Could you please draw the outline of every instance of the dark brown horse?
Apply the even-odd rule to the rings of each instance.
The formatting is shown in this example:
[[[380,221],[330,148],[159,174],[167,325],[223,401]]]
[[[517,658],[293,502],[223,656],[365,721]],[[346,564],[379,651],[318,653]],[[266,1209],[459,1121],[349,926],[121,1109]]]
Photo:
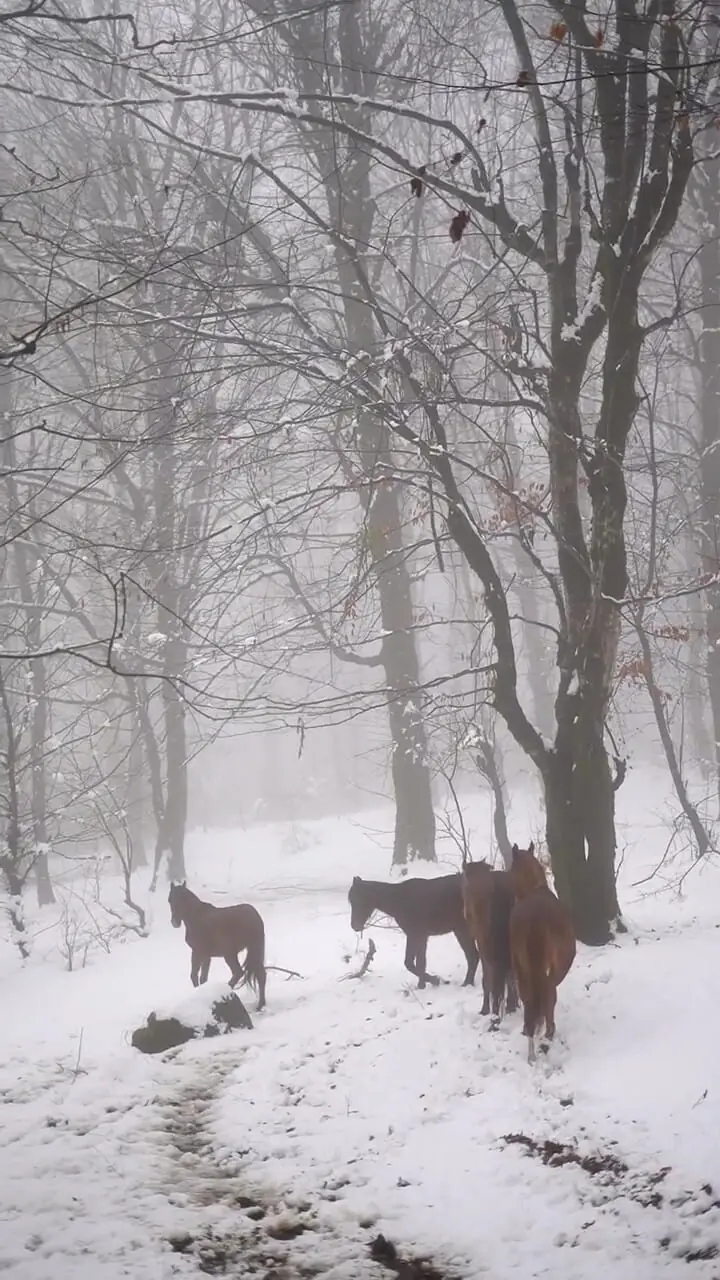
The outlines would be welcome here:
[[[172,927],[179,928],[184,922],[186,943],[191,949],[191,980],[194,987],[207,982],[212,957],[223,957],[231,971],[230,986],[234,988],[242,979],[258,992],[258,1011],[262,1010],[266,1004],[265,933],[262,917],[252,905],[242,904],[224,907],[217,907],[201,900],[183,884],[172,884],[168,895]],[[244,967],[238,962],[241,950],[247,952]]]
[[[523,1032],[528,1038],[528,1062],[535,1059],[535,1037],[544,1021],[546,1038],[551,1041],[555,1033],[555,1011],[557,988],[569,971],[576,956],[576,941],[572,922],[568,912],[548,886],[544,869],[534,854],[534,843],[525,851],[513,845],[510,875],[517,899],[510,916],[510,938],[512,961],[524,1010]]]
[[[427,983],[437,986],[441,979],[427,972],[426,963],[428,937],[453,933],[466,957],[467,969],[463,985],[473,985],[479,960],[479,956],[464,916],[460,876],[455,874],[431,879],[411,878],[398,883],[377,882],[354,877],[348,896],[351,909],[351,927],[358,932],[362,931],[373,912],[378,911],[394,919],[406,936],[405,967],[418,978],[418,989],[424,989]]]
[[[517,992],[512,970],[509,921],[516,894],[508,871],[494,870],[486,861],[465,863],[461,877],[465,919],[479,951],[483,978],[483,1003],[480,1014],[487,1015],[491,1010],[495,1018],[501,1017],[504,1003],[508,1012],[514,1012],[518,1006]]]

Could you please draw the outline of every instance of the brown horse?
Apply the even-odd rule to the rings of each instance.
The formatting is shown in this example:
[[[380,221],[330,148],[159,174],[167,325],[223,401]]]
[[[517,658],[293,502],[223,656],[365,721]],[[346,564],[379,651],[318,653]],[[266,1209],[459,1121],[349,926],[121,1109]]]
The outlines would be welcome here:
[[[172,927],[179,928],[184,922],[186,943],[191,949],[191,980],[194,987],[207,982],[212,957],[223,957],[231,971],[230,986],[234,988],[242,979],[258,992],[258,1012],[264,1008],[266,1001],[265,932],[262,917],[252,905],[242,904],[224,907],[217,907],[201,900],[183,883],[171,885],[168,898]],[[239,951],[247,951],[244,968],[239,962]]]
[[[465,918],[480,954],[483,979],[483,1003],[480,1014],[487,1015],[491,1010],[495,1018],[501,1017],[504,1001],[508,1012],[514,1012],[518,1006],[517,992],[512,970],[509,924],[511,911],[515,900],[514,887],[507,871],[495,870],[485,861],[465,863],[462,875],[462,888]]]
[[[546,1038],[551,1041],[555,1033],[555,1011],[557,988],[569,971],[576,956],[576,941],[571,919],[568,912],[548,886],[544,869],[534,854],[534,843],[525,851],[513,845],[510,875],[517,900],[510,914],[510,940],[512,961],[524,1010],[523,1034],[528,1037],[528,1062],[535,1060],[535,1036],[544,1021]]]
[[[437,986],[441,979],[427,972],[426,965],[428,937],[453,933],[466,957],[467,969],[463,985],[473,985],[479,960],[479,956],[464,916],[460,875],[455,874],[431,879],[411,878],[398,883],[377,882],[354,877],[348,896],[351,909],[351,928],[361,933],[373,912],[379,911],[395,920],[406,936],[405,968],[418,978],[418,989],[424,989],[427,983]]]

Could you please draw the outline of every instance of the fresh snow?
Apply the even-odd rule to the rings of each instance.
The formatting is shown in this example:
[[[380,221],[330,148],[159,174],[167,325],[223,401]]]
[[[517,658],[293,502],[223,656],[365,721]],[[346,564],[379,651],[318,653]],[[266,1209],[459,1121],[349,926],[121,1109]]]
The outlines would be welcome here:
[[[0,948],[2,1052],[0,1056],[1,1184],[0,1271],[16,1280],[154,1280],[211,1273],[238,1276],[316,1274],[341,1280],[388,1275],[369,1258],[368,1243],[381,1231],[405,1255],[428,1255],[442,1274],[460,1278],[551,1277],[555,1280],[650,1280],[660,1276],[718,1280],[720,1258],[705,1257],[720,1245],[720,1111],[715,1013],[720,1006],[720,871],[713,863],[691,870],[678,897],[679,861],[642,883],[663,858],[671,823],[654,798],[667,791],[663,775],[633,773],[619,793],[623,904],[632,933],[601,951],[579,947],[577,963],[558,994],[558,1039],[547,1058],[528,1066],[518,1016],[508,1017],[494,1034],[479,1014],[480,990],[460,987],[465,961],[453,938],[429,941],[429,967],[451,981],[420,993],[403,967],[403,937],[383,921],[358,942],[350,930],[347,891],[353,873],[387,878],[390,814],[192,834],[188,842],[188,882],[215,903],[253,900],[267,921],[268,962],[301,972],[301,980],[270,972],[267,1011],[257,1016],[254,994],[240,991],[256,1027],[149,1058],[131,1049],[128,1036],[152,1011],[200,1016],[201,1006],[224,990],[226,966],[214,960],[207,992],[192,994],[184,933],[170,927],[166,887],[150,897],[145,876],[138,876],[137,895],[149,907],[150,934],[89,950],[87,966],[67,973],[59,949],[61,909],[26,910],[34,953],[24,965],[10,943],[7,924]],[[576,1146],[579,1156],[613,1155],[628,1172],[593,1176],[573,1164],[553,1168],[502,1137],[511,1134]],[[534,796],[514,797],[510,827],[520,842],[539,832],[540,818]],[[466,805],[475,856],[483,856],[490,817],[484,796]],[[378,953],[363,979],[354,979],[370,936]],[[81,889],[69,879],[60,886],[66,903]],[[447,863],[457,865],[457,851],[447,844]],[[418,874],[447,872],[445,864]]]

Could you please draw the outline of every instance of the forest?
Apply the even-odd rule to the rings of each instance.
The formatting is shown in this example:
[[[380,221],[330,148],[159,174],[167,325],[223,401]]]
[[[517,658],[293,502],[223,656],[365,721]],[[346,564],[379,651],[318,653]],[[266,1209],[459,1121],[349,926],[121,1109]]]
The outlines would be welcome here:
[[[470,3],[398,6],[395,0],[142,7],[132,12],[32,0],[2,9],[2,223],[0,227],[3,571],[0,706],[3,889],[22,948],[23,898],[33,880],[41,903],[53,901],[52,856],[74,860],[103,844],[131,872],[155,856],[182,880],[187,823],[349,811],[385,794],[394,800],[393,862],[435,859],[437,797],[458,784],[494,789],[500,852],[508,852],[502,812],[517,769],[529,770],[538,785],[555,880],[584,942],[603,943],[623,920],[615,889],[617,792],[636,754],[663,759],[677,814],[675,840],[700,857],[712,851],[720,766],[719,307],[716,7],[713,3]]]

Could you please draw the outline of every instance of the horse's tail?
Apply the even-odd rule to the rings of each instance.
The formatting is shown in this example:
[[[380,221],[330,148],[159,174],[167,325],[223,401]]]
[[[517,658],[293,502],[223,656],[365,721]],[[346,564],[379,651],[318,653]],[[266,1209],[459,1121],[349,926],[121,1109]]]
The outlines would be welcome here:
[[[510,939],[510,916],[514,901],[514,895],[511,884],[499,873],[494,873],[490,891],[489,914],[489,930],[492,959],[492,988],[491,995],[494,1008],[501,1010],[508,982],[512,974],[512,961]]]
[[[545,934],[542,929],[531,928],[525,931],[521,939],[515,938],[512,948],[512,959],[524,1012],[524,1024],[523,1031],[532,1041],[543,1021],[545,1012],[547,985],[550,980],[548,971],[549,967]]]
[[[255,926],[250,940],[247,947],[244,969],[244,979],[256,993],[263,990],[266,976],[265,961],[265,931],[262,917],[256,912]]]

